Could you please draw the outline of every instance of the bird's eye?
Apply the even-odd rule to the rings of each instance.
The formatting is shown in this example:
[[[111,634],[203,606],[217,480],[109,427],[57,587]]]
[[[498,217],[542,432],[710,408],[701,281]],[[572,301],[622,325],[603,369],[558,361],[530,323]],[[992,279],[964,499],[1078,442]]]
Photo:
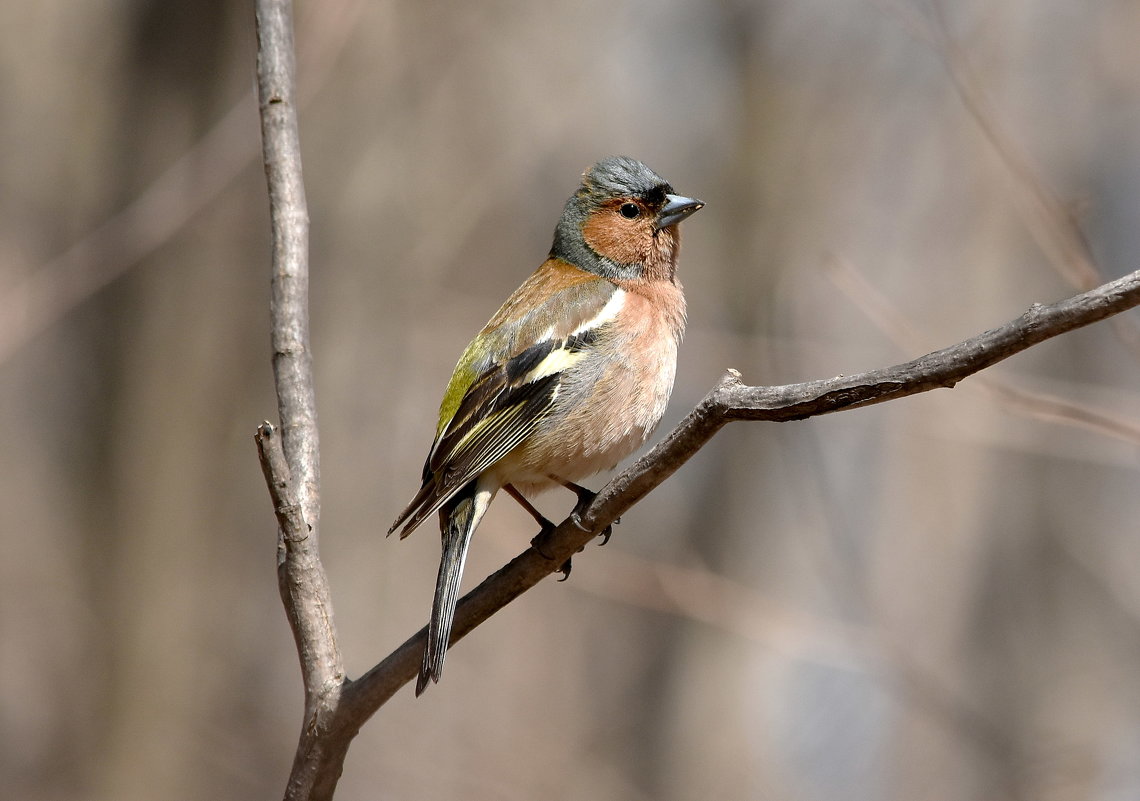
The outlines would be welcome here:
[[[639,206],[633,203],[626,203],[621,205],[619,211],[624,218],[633,219],[639,216],[641,212]]]

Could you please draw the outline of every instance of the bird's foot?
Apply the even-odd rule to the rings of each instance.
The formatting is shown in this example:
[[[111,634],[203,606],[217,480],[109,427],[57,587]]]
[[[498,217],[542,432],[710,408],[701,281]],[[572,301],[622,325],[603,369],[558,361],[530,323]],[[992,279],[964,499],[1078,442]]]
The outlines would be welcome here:
[[[531,546],[544,558],[552,561],[555,557],[547,553],[542,546],[543,539],[557,527],[553,524],[549,524],[543,526],[541,531],[531,541]],[[569,578],[572,568],[572,558],[568,558],[557,570],[564,576],[559,581],[564,581]]]
[[[578,502],[570,516],[571,522],[582,531],[589,532],[591,529],[583,523],[582,516],[597,497],[597,493],[573,482],[556,479],[566,488],[574,492],[578,498]],[[613,533],[612,529],[613,525],[620,523],[620,516],[598,534],[603,540],[598,544],[603,545],[608,543]]]
[[[620,522],[620,517],[604,528],[598,535],[602,539],[598,546],[605,546],[609,541],[613,532],[613,525]],[[571,521],[580,529],[585,532],[589,532],[591,530],[582,523],[580,515],[578,511],[574,511],[570,516]]]

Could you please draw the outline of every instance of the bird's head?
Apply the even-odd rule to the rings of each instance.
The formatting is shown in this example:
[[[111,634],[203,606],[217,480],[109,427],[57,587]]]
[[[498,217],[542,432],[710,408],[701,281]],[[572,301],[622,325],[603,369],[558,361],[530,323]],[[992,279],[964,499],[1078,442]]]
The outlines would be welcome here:
[[[675,194],[670,184],[639,161],[625,156],[613,156],[600,161],[584,173],[580,187],[567,202],[556,229],[551,254],[580,268],[614,280],[673,280],[680,243],[679,223],[704,205],[702,201]]]

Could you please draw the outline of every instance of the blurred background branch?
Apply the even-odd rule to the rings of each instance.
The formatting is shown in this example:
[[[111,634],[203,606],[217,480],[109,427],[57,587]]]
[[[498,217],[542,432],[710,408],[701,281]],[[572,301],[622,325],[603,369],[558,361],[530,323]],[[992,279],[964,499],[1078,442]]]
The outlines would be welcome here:
[[[249,136],[251,110],[255,104],[255,90],[248,91],[212,127],[123,208],[79,238],[56,257],[28,271],[11,285],[0,290],[0,366],[26,343],[164,245],[233,184],[257,156],[257,141]],[[303,22],[314,58],[307,60],[306,79],[297,93],[301,107],[322,87],[359,11],[360,0],[342,0],[322,5],[321,14],[310,12]]]
[[[1054,423],[1076,426],[1140,446],[1140,422],[1051,395],[1030,391],[1016,386],[1008,380],[992,375],[979,377],[972,385],[985,390],[1010,411]],[[915,324],[899,310],[895,308],[849,262],[836,258],[829,263],[829,274],[835,282],[884,334],[888,336],[903,350],[914,350],[926,347],[928,343]]]
[[[1008,172],[1010,179],[1010,194],[1027,228],[1056,271],[1072,285],[1080,290],[1088,290],[1103,281],[1103,274],[1097,265],[1088,240],[1078,221],[1078,211],[1063,202],[1049,186],[1031,157],[1004,123],[983,78],[971,64],[969,54],[958,45],[948,23],[942,0],[930,0],[930,13],[924,16],[917,5],[896,0],[877,0],[902,21],[911,32],[934,51],[943,62],[957,95]],[[1112,323],[1124,343],[1140,358],[1140,327],[1131,318],[1120,318]]]

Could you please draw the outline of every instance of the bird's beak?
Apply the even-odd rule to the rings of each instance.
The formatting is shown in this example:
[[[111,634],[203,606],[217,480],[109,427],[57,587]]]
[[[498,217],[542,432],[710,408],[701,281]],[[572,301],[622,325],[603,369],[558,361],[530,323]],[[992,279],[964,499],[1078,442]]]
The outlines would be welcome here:
[[[659,230],[677,224],[704,206],[704,202],[696,199],[667,193],[665,205],[658,212],[655,222],[655,228]]]

